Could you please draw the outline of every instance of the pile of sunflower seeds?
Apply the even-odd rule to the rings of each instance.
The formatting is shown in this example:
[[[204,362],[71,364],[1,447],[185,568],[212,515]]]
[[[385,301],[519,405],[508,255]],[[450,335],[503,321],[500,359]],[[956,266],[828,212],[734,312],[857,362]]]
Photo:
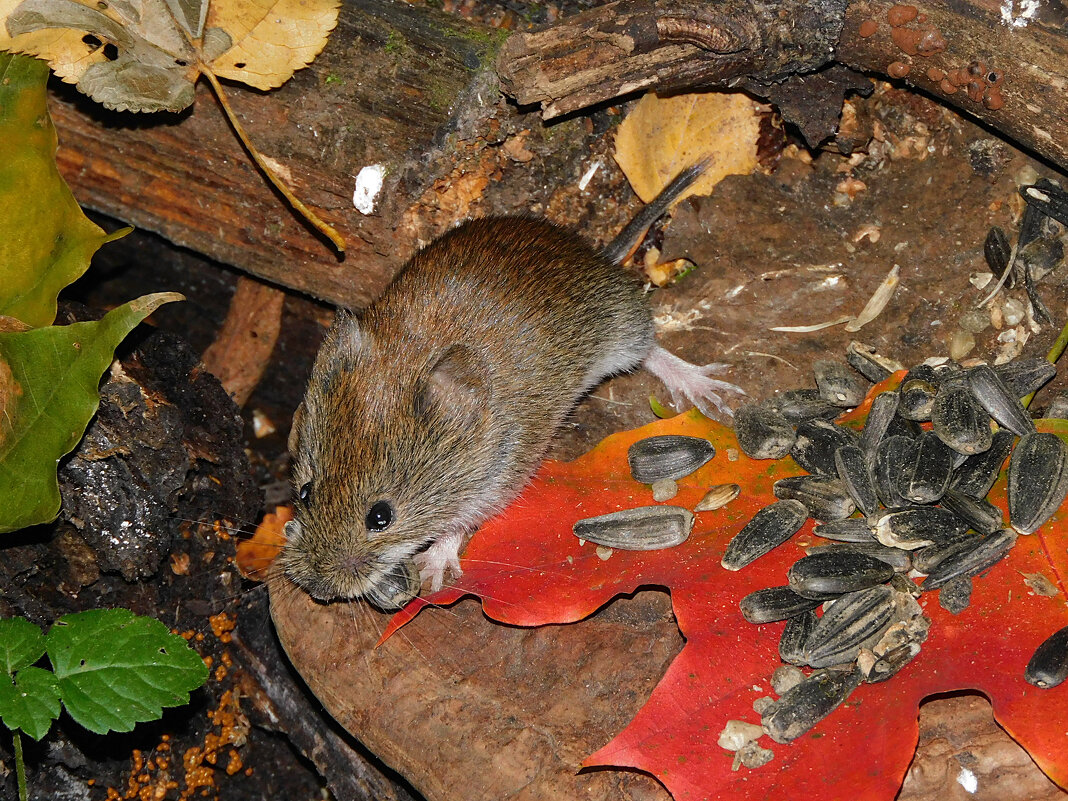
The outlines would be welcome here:
[[[760,711],[763,728],[776,742],[787,743],[806,732],[843,702],[860,683],[889,680],[918,654],[931,622],[915,600],[922,593],[938,591],[940,604],[954,615],[968,608],[973,580],[1007,555],[1019,536],[1033,533],[1053,515],[1068,493],[1068,447],[1057,435],[1038,432],[1020,400],[1052,379],[1057,369],[1044,359],[1032,359],[1001,365],[920,364],[907,372],[899,388],[876,395],[862,432],[830,422],[863,399],[869,386],[842,363],[820,362],[815,367],[818,390],[797,390],[736,410],[735,425],[740,448],[753,458],[775,459],[790,455],[809,474],[780,480],[772,488],[779,501],[761,509],[728,545],[721,564],[728,570],[742,569],[792,537],[810,517],[818,522],[813,532],[829,543],[812,547],[787,571],[786,584],[755,591],[739,602],[745,619],[755,624],[786,620],[778,651],[785,664],[814,668],[776,700],[767,699]],[[1068,627],[1039,646],[1024,675],[1035,686],[1052,687],[1068,677]],[[1009,454],[1009,527],[987,496]],[[889,375],[861,348],[850,347],[849,361],[873,382]],[[919,586],[908,576],[926,576]]]

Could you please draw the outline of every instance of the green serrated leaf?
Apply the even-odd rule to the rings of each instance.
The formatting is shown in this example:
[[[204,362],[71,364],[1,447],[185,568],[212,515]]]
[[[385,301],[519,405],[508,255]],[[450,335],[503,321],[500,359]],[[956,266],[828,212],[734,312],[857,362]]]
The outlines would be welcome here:
[[[57,293],[84,273],[94,252],[111,237],[85,217],[55,165],[57,137],[46,107],[45,83],[49,73],[47,63],[25,56],[0,53],[0,210],[0,315],[12,316],[33,327],[50,325],[55,319]]]
[[[0,677],[0,718],[10,730],[19,729],[36,740],[40,740],[49,730],[53,721],[58,717],[61,709],[59,687],[56,677],[49,671],[35,667],[25,667],[16,674],[14,681],[9,677]]]
[[[57,461],[77,444],[99,403],[98,388],[100,376],[112,361],[115,348],[134,327],[163,303],[183,298],[174,292],[144,296],[114,309],[99,321],[36,329],[14,333],[0,333],[0,499],[0,533],[50,521],[59,513],[60,497],[56,473]]]
[[[10,675],[23,668],[33,664],[45,653],[44,635],[38,627],[24,618],[12,618],[8,619],[0,619],[0,670]]]
[[[125,609],[89,610],[69,615],[58,620],[46,637],[47,651],[57,677],[63,704],[73,719],[89,730],[101,734],[111,731],[130,731],[136,723],[160,718],[163,708],[188,704],[189,693],[204,683],[209,672],[201,657],[180,637],[171,633],[161,622],[152,618],[137,616]]]

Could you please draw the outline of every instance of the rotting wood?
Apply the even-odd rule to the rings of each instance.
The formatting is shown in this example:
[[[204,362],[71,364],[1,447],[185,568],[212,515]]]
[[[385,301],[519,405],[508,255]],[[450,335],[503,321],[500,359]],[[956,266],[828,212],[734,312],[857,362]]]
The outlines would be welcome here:
[[[708,12],[705,39],[681,32],[674,21],[688,14],[698,20],[691,3],[680,0],[655,2],[618,2],[593,9],[537,31],[517,33],[506,42],[497,61],[503,88],[521,104],[540,104],[546,120],[642,90],[671,91],[683,86],[731,86],[741,83],[753,90],[782,76],[810,72],[834,62],[905,81],[978,118],[1024,146],[1064,167],[1068,166],[1068,46],[1063,9],[1053,3],[1011,10],[988,0],[918,2],[907,6],[883,0],[863,0],[846,4],[789,2],[771,4],[723,3]],[[835,32],[828,47],[827,32]]]
[[[650,89],[667,90],[700,86],[729,85],[745,77],[768,82],[795,74],[811,72],[826,63],[844,23],[845,0],[765,2],[734,0],[713,5],[682,0],[631,3],[626,0],[601,6],[534,32],[513,34],[500,51],[497,67],[504,90],[523,105],[539,103],[547,120],[629,94]]]

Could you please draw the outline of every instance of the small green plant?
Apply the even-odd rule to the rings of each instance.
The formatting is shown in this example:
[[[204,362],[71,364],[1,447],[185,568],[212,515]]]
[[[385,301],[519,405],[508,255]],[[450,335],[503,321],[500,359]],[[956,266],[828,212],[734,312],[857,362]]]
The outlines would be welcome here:
[[[136,723],[160,718],[164,707],[181,706],[189,702],[189,693],[204,684],[209,670],[199,655],[179,636],[171,633],[160,621],[119,608],[91,610],[67,615],[57,620],[45,636],[37,626],[23,618],[0,619],[0,667],[7,675],[0,677],[0,719],[12,734],[20,801],[28,799],[21,738],[23,733],[39,741],[46,735],[63,708],[78,723],[96,734],[131,731]],[[46,655],[52,670],[35,665]]]

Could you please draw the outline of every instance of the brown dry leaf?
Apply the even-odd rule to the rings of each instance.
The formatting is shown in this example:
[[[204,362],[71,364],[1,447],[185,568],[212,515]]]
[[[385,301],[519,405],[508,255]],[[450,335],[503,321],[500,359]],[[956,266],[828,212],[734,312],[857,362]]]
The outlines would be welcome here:
[[[281,290],[246,277],[240,277],[226,318],[215,340],[202,354],[202,361],[206,369],[217,377],[238,406],[243,406],[257,385],[269,361],[281,327],[281,317],[285,296]]]
[[[30,54],[47,60],[56,74],[108,108],[137,111],[181,110],[193,103],[193,86],[199,75],[210,73],[264,89],[280,86],[298,69],[308,65],[322,49],[337,20],[339,0],[191,0],[92,0],[0,0],[0,50]]]
[[[284,524],[293,519],[292,506],[276,506],[275,512],[266,514],[251,538],[241,540],[237,545],[237,554],[235,562],[242,576],[247,579],[255,581],[265,581],[267,572],[285,541]]]
[[[1026,573],[1020,572],[1024,578],[1024,582],[1036,595],[1049,597],[1053,597],[1059,594],[1059,590],[1051,580],[1041,573]]]
[[[680,197],[708,195],[723,177],[733,174],[749,174],[757,168],[757,143],[760,121],[757,103],[741,93],[701,93],[662,98],[650,93],[638,102],[618,129],[614,156],[638,196],[647,204],[684,168],[707,158],[710,163],[705,173]]]

